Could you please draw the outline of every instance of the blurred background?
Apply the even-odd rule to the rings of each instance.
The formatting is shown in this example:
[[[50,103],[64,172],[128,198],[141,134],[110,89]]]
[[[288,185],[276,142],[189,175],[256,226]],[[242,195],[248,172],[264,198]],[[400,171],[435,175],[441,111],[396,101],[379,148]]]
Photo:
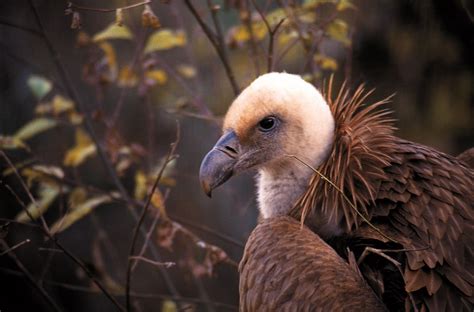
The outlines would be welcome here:
[[[271,70],[299,74],[322,89],[332,74],[338,86],[345,80],[353,88],[364,82],[368,89],[376,88],[369,102],[395,94],[390,105],[401,137],[435,147],[443,152],[455,155],[474,145],[474,8],[468,0],[397,1],[341,0],[232,0],[73,1],[18,0],[0,2],[0,282],[0,311],[7,311],[62,311],[113,311],[125,306],[128,284],[131,307],[136,311],[238,311],[238,265],[246,239],[256,223],[258,214],[254,198],[253,173],[235,178],[214,192],[212,200],[206,197],[199,186],[198,175],[200,161],[219,136],[222,116],[238,92],[259,75]],[[149,195],[158,176],[159,182],[153,196]],[[176,150],[169,145],[177,141]],[[139,221],[145,206],[143,222]]]

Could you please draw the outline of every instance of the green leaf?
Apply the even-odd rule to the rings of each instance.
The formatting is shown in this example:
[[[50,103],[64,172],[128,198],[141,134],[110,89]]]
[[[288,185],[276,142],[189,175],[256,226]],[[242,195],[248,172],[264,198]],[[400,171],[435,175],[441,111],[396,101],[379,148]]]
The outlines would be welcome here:
[[[51,231],[53,233],[58,233],[63,231],[68,228],[72,225],[79,220],[83,218],[93,211],[93,209],[104,203],[110,202],[112,198],[108,195],[102,195],[91,198],[82,203],[73,209],[62,218],[59,220],[52,226]]]
[[[174,31],[170,29],[163,29],[153,33],[149,38],[145,47],[144,52],[145,54],[151,52],[163,50],[167,50],[175,47],[184,46],[187,41],[184,31],[180,30]]]
[[[30,215],[35,219],[36,219],[45,213],[56,198],[59,194],[59,189],[57,186],[53,186],[49,184],[43,184],[39,191],[39,200],[36,201],[37,205],[30,203],[26,208]],[[28,214],[24,211],[21,211],[15,218],[16,221],[21,222],[27,222],[31,220]]]
[[[38,134],[56,126],[58,124],[55,120],[47,118],[36,118],[31,121],[25,125],[14,134],[13,138],[16,140],[24,141],[29,139]]]
[[[41,99],[51,91],[52,87],[52,83],[47,79],[43,77],[35,75],[33,75],[28,78],[27,83],[28,86],[37,99],[39,100]]]
[[[113,23],[106,28],[95,35],[94,34],[93,40],[94,42],[98,42],[106,40],[115,39],[127,39],[129,40],[133,38],[133,36],[131,32],[128,27],[124,25],[120,26],[115,23]]]

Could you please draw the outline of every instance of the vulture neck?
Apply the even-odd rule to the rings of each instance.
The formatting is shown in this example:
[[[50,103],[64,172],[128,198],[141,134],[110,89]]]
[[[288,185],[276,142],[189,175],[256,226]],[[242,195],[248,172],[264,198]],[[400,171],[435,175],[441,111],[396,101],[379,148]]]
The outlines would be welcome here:
[[[285,161],[285,164],[269,167],[260,168],[257,180],[258,188],[258,201],[261,214],[264,219],[268,218],[287,215],[298,198],[306,191],[309,182],[313,173],[310,168],[304,167],[293,161]]]

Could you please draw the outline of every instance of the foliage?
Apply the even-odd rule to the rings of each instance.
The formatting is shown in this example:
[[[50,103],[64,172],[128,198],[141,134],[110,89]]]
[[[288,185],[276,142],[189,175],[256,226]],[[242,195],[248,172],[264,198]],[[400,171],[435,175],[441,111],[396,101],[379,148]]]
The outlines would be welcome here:
[[[191,116],[215,123],[219,118],[202,100],[195,87],[208,74],[194,57],[199,56],[199,46],[206,43],[206,62],[212,62],[225,69],[226,76],[218,78],[224,86],[228,80],[237,87],[252,79],[251,75],[242,73],[241,67],[263,74],[261,63],[268,63],[267,70],[282,70],[303,64],[302,74],[308,81],[319,83],[323,74],[338,71],[341,60],[337,58],[351,45],[351,27],[344,14],[356,7],[348,0],[306,0],[292,5],[279,5],[277,1],[263,11],[259,0],[248,6],[239,1],[226,9],[216,5],[199,6],[200,11],[208,12],[208,19],[192,12],[198,0],[179,7],[176,3],[157,4],[146,1],[115,9],[88,8],[69,3],[65,11],[70,18],[82,64],[82,78],[96,94],[86,99],[76,94],[85,92],[69,81],[66,75],[61,76],[60,84],[40,73],[31,74],[24,83],[36,100],[33,118],[12,134],[0,134],[0,149],[9,153],[16,163],[4,170],[3,176],[14,180],[16,171],[27,184],[27,192],[35,198],[16,212],[15,221],[23,223],[46,220],[44,230],[50,237],[61,237],[83,222],[92,222],[97,211],[108,208],[127,207],[135,218],[142,248],[138,254],[129,254],[127,260],[133,266],[129,274],[133,274],[137,262],[130,257],[144,257],[148,250],[154,250],[152,263],[168,275],[156,257],[158,248],[173,254],[178,268],[188,273],[202,289],[201,278],[215,277],[216,267],[226,265],[236,269],[236,265],[222,249],[204,241],[185,226],[172,218],[166,208],[166,200],[170,190],[176,186],[177,155],[155,157],[157,149],[154,145],[156,134],[167,130],[154,128],[158,114],[170,114],[174,117]],[[128,283],[122,286],[111,272],[121,269],[105,266],[99,243],[93,243],[94,267],[107,295],[107,291],[129,294]],[[126,134],[121,122],[124,118],[125,105],[141,106],[147,111],[139,120],[145,120],[143,136],[149,136],[148,141]],[[189,9],[189,17],[195,16],[187,25],[164,18],[172,10],[172,6]],[[58,140],[54,157],[36,157],[39,146],[46,140]],[[183,303],[169,295],[161,304],[161,311],[177,311]],[[101,29],[83,23],[95,19],[110,19],[110,24]],[[148,201],[151,209],[144,209],[147,229],[142,228],[138,216]],[[237,21],[223,29],[219,19],[239,16]],[[89,179],[99,174],[98,165],[108,174],[106,178]],[[57,68],[60,73],[70,66],[59,63]],[[103,236],[104,230],[96,225],[95,231]],[[242,60],[242,52],[250,53],[250,57]],[[196,32],[204,39],[196,43]],[[163,103],[158,111],[154,101]],[[141,19],[132,13],[141,10]],[[217,57],[208,51],[213,46]],[[21,157],[16,156],[18,151],[26,151]],[[158,176],[158,188],[152,188]],[[173,55],[173,60],[166,59],[165,55]],[[126,101],[126,93],[134,99]]]

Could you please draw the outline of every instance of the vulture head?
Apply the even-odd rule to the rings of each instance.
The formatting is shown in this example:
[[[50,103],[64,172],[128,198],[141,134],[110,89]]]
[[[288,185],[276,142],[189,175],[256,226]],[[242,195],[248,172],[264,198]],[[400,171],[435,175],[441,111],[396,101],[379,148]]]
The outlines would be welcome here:
[[[303,80],[300,76],[284,73],[269,73],[259,77],[254,81],[234,100],[225,117],[223,127],[223,134],[202,162],[200,170],[200,180],[203,190],[210,196],[213,189],[224,183],[232,176],[253,168],[257,169],[258,198],[259,208],[263,217],[266,218],[285,214],[291,209],[293,204],[305,190],[313,172],[308,168],[289,156],[294,155],[316,167],[325,160],[331,148],[334,137],[334,119],[329,107],[320,92],[312,85]]]

